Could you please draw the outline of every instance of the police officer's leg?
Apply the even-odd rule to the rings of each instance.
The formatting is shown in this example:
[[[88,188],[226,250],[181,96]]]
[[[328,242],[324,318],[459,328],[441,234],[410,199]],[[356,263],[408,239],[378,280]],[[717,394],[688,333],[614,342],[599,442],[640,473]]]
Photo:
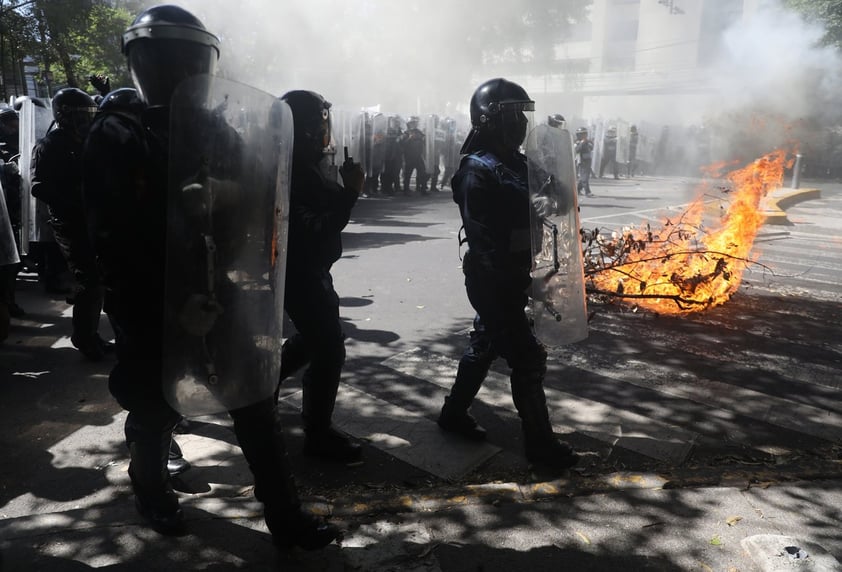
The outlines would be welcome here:
[[[332,278],[326,270],[318,281],[295,289],[287,309],[289,315],[302,337],[312,349],[312,359],[302,378],[302,418],[305,434],[305,454],[345,463],[359,461],[362,451],[359,445],[350,441],[348,437],[332,428],[331,421],[345,358],[344,336],[339,318],[339,299],[333,287]]]
[[[474,328],[470,335],[470,342],[459,363],[456,378],[450,393],[445,399],[437,424],[446,431],[458,434],[473,440],[485,440],[486,432],[467,411],[482,384],[496,355],[491,348],[491,345],[480,317],[476,316],[474,320]]]
[[[505,358],[512,369],[511,380],[513,402],[521,419],[524,436],[525,452],[528,461],[554,472],[560,473],[578,463],[578,457],[566,443],[561,442],[555,437],[549,416],[543,384],[546,368],[546,351],[534,336],[525,315],[521,311],[518,315],[513,313],[505,317],[504,327],[492,333],[492,346]]]
[[[129,473],[138,511],[158,531],[165,534],[178,534],[183,532],[183,519],[177,497],[170,484],[167,467],[173,428],[181,416],[169,406],[164,399],[160,381],[160,361],[152,356],[150,360],[134,359],[138,352],[123,347],[123,360],[116,365],[109,377],[109,389],[121,406],[129,412],[125,424],[125,436],[130,455]]]
[[[403,168],[403,190],[405,194],[410,194],[410,184],[411,174],[414,167],[411,162],[405,161]]]
[[[102,359],[105,352],[111,349],[100,337],[98,331],[103,305],[104,289],[99,280],[94,254],[86,236],[81,236],[71,241],[69,248],[65,248],[65,254],[67,262],[78,284],[78,288],[74,298],[73,316],[72,320],[73,330],[71,341],[88,358],[94,360]]]
[[[92,249],[85,249],[80,240],[87,242],[86,236],[82,234],[83,222],[78,220],[77,228],[70,222],[53,218],[50,222],[53,229],[56,244],[76,281],[76,291],[73,297],[72,330],[71,341],[76,348],[90,360],[99,361],[105,356],[96,334],[102,305],[103,292],[98,286],[98,279]],[[92,313],[96,313],[95,319]]]
[[[282,347],[281,364],[281,368],[277,387],[275,393],[275,402],[277,402],[281,383],[286,379],[293,375],[303,367],[310,363],[312,356],[312,348],[305,337],[298,331],[285,341]],[[285,305],[289,306],[289,297],[285,297]]]
[[[301,505],[286,448],[281,422],[273,399],[267,398],[250,406],[228,411],[234,423],[234,430],[243,453],[254,476],[255,486],[254,495],[264,506],[264,518],[276,544],[283,546],[296,545],[306,549],[316,549],[327,545],[339,536],[338,529],[301,510]]]
[[[590,177],[591,177],[592,167],[590,162],[586,162],[583,174],[583,187],[585,194],[589,196],[592,194],[589,183]]]
[[[419,157],[416,164],[416,190],[426,194],[427,190],[427,181],[429,177],[427,173],[427,169],[423,157]]]

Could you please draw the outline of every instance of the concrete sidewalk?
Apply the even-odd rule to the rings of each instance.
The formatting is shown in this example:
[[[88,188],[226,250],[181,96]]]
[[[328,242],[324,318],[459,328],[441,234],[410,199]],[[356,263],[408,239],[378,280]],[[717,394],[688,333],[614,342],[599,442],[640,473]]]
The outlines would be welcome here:
[[[329,517],[346,531],[345,540],[316,554],[275,551],[250,491],[251,476],[223,418],[197,420],[189,434],[177,437],[194,467],[180,483],[190,533],[180,538],[165,538],[149,530],[135,512],[129,489],[122,428],[125,415],[107,393],[106,379],[111,363],[92,364],[80,360],[66,338],[69,310],[62,302],[31,295],[23,305],[31,315],[17,344],[0,348],[14,363],[13,370],[16,408],[31,407],[30,411],[6,411],[7,440],[29,441],[29,449],[14,452],[0,471],[4,496],[0,525],[1,571],[72,571],[99,568],[115,570],[442,570],[446,571],[637,570],[684,570],[715,571],[842,570],[842,463],[831,457],[820,467],[799,466],[806,461],[795,458],[792,465],[729,473],[574,473],[570,478],[546,483],[521,470],[516,481],[443,484],[367,442],[366,465],[346,470],[299,461],[300,433],[294,408],[286,409],[289,445],[301,489],[310,509]],[[811,188],[794,197],[788,189],[774,195],[782,208],[814,196]],[[47,432],[35,434],[24,421]],[[331,499],[314,496],[331,490]],[[19,482],[5,481],[13,473]]]
[[[842,480],[767,486],[764,482],[748,488],[720,487],[678,490],[635,486],[611,492],[527,502],[477,502],[446,506],[429,505],[397,514],[337,515],[332,519],[346,531],[343,542],[315,553],[276,551],[262,523],[259,504],[242,498],[190,498],[183,501],[190,533],[180,538],[161,537],[143,525],[128,498],[74,510],[0,520],[0,549],[3,555],[3,572],[72,571],[98,568],[114,570],[428,570],[539,571],[548,570],[637,570],[762,571],[804,570],[823,572],[842,571],[842,509]],[[326,505],[310,504],[312,510],[325,511]]]

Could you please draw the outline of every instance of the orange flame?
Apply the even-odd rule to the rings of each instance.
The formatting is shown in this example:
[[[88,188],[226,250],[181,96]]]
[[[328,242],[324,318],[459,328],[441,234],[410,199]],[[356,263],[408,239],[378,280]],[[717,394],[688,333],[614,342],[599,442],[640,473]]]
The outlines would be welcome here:
[[[723,304],[737,291],[747,264],[754,260],[749,258],[755,237],[765,218],[759,210],[760,201],[772,190],[781,186],[785,169],[792,165],[784,150],[776,150],[741,169],[730,172],[724,177],[729,183],[727,206],[720,202],[720,219],[709,222],[711,201],[702,196],[696,199],[678,219],[665,220],[660,231],[651,230],[649,226],[625,231],[608,245],[608,253],[623,251],[622,259],[589,276],[591,288],[596,291],[622,295],[622,299],[632,301],[639,306],[662,313],[681,314],[700,311]],[[602,253],[606,252],[606,244],[603,240]],[[709,172],[718,172],[720,167]]]

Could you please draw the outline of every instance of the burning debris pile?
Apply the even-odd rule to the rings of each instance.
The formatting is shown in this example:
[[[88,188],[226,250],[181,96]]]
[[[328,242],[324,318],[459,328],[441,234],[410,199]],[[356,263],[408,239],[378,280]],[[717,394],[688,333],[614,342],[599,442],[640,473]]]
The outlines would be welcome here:
[[[710,217],[710,184],[702,185],[703,193],[677,218],[664,220],[656,231],[649,223],[605,237],[598,229],[582,229],[585,277],[590,294],[632,303],[643,308],[666,314],[682,314],[701,311],[724,303],[737,291],[747,265],[755,261],[750,256],[755,237],[764,220],[759,208],[760,200],[772,190],[781,186],[785,169],[792,165],[785,151],[778,150],[722,177],[728,182],[718,188],[721,198],[713,202],[720,212],[714,217]],[[720,175],[722,166],[709,170],[709,175]]]

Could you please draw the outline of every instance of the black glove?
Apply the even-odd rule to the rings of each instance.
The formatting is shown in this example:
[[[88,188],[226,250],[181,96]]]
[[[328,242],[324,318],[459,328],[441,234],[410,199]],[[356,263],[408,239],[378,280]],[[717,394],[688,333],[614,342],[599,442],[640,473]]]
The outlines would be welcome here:
[[[110,80],[107,76],[103,75],[91,75],[89,78],[91,85],[99,91],[102,96],[104,96],[111,92]]]

